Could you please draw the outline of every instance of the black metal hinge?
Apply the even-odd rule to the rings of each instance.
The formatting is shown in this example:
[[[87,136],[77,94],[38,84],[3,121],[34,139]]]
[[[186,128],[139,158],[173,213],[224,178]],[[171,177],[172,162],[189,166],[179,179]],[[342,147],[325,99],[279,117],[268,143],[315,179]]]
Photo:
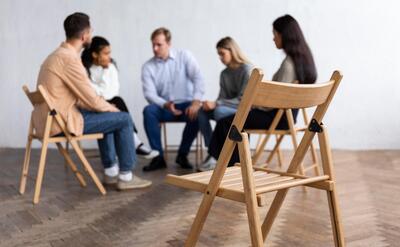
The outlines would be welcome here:
[[[313,119],[312,119],[308,127],[308,130],[312,132],[317,132],[319,133],[323,132],[322,123],[318,123],[317,120]]]
[[[230,140],[237,142],[241,142],[242,141],[242,137],[240,133],[235,125],[232,125],[232,126],[229,132],[229,136],[228,134]]]
[[[50,112],[50,114],[51,116],[55,116],[57,113],[55,109],[52,109]]]

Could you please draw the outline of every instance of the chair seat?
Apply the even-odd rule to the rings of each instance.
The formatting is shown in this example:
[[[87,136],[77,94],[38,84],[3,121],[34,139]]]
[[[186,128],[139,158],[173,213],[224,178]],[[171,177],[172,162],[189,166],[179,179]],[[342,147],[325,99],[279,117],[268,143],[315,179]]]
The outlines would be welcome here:
[[[93,134],[87,134],[79,136],[74,136],[73,135],[72,140],[78,140],[76,141],[85,140],[92,140],[101,139],[103,138],[103,134],[101,133],[97,133]],[[66,142],[69,140],[64,136],[58,136],[56,137],[51,137],[49,138],[49,142]],[[39,136],[35,135],[32,135],[32,138],[42,140],[43,138]]]
[[[286,135],[290,135],[290,130],[284,130],[276,129],[272,131],[271,131],[268,129],[245,129],[244,131],[250,134],[269,134]],[[308,128],[305,126],[303,127],[299,127],[293,129],[296,131],[304,131]]]
[[[313,183],[320,182],[328,179],[330,177],[325,175],[324,176],[308,177],[275,171],[269,171],[268,169],[258,168],[253,168],[253,175],[258,206],[263,206],[266,202],[262,194],[273,191]],[[244,193],[241,169],[240,164],[232,167],[227,168],[219,189],[217,193],[217,196],[245,203]],[[213,171],[206,171],[197,173],[179,176],[168,174],[166,178],[166,182],[172,185],[200,192],[205,193]],[[315,187],[324,185],[318,184]]]

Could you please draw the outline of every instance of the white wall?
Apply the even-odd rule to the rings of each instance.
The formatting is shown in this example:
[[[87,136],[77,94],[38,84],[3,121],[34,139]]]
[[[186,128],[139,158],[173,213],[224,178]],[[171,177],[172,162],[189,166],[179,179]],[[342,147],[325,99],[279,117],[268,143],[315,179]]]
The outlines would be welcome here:
[[[167,1],[159,0],[137,1],[110,0],[106,1],[92,0],[79,1],[63,0],[56,1],[48,0],[1,0],[0,8],[0,147],[24,147],[31,108],[20,87],[25,83],[34,88],[39,68],[46,56],[57,47],[64,38],[62,23],[67,15],[76,11],[85,12],[90,15],[95,34],[108,38],[112,45],[113,55],[119,65],[121,81],[121,94],[126,100],[140,131],[140,135],[145,139],[142,121],[142,110],[146,103],[142,94],[140,78],[140,70],[142,63],[152,56],[149,38],[151,31],[160,26],[165,26],[172,30],[174,47],[190,49],[198,60],[206,80],[207,98],[213,99],[217,96],[219,73],[223,68],[215,52],[215,44],[221,38],[227,35],[234,37],[253,63],[262,68],[269,79],[278,67],[283,57],[281,51],[276,50],[272,41],[271,23],[276,18],[286,13],[291,14],[299,21],[315,57],[320,81],[327,80],[334,69],[340,69],[344,75],[344,79],[325,121],[329,127],[333,148],[375,149],[400,148],[400,115],[397,110],[400,103],[400,50],[399,46],[400,28],[399,4],[395,0],[383,2],[376,0],[339,1],[255,0],[239,1],[219,0],[173,0]],[[177,135],[170,135],[174,142],[178,142]]]

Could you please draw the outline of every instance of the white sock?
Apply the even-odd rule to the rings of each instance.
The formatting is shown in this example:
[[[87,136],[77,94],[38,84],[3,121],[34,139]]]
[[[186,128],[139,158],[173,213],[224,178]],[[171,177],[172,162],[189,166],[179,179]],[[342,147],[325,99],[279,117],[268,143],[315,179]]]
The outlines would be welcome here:
[[[142,145],[142,142],[137,134],[138,133],[133,133],[135,148],[136,150],[141,143]]]
[[[118,175],[119,171],[119,167],[117,163],[116,163],[111,166],[112,167],[106,168],[104,169],[105,175],[110,176],[108,177],[113,177]]]
[[[216,164],[217,162],[217,160],[213,157],[210,158],[210,163],[212,164]]]
[[[130,171],[128,172],[121,172],[119,175],[119,179],[123,181],[127,182],[132,180],[132,172]]]

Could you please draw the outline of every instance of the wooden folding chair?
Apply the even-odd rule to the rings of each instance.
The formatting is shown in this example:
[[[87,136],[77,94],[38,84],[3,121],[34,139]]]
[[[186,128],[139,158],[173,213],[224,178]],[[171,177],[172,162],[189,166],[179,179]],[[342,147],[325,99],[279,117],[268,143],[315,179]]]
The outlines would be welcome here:
[[[275,144],[273,148],[270,152],[263,167],[268,167],[274,156],[277,155],[279,167],[282,167],[283,161],[282,152],[281,154],[280,145],[285,135],[286,136],[290,136],[292,140],[293,150],[296,150],[298,146],[297,135],[300,132],[304,132],[309,124],[307,112],[305,108],[301,109],[304,125],[300,126],[296,126],[294,120],[293,115],[291,109],[279,109],[273,121],[273,122],[279,123],[284,113],[286,116],[286,118],[289,129],[285,130],[271,129],[272,125],[267,129],[246,129],[245,131],[250,134],[260,134],[259,139],[257,144],[256,149],[252,157],[253,164],[256,164],[261,156],[265,150],[266,145],[272,135],[276,135],[276,140]],[[299,171],[301,175],[305,175],[306,172],[311,169],[315,169],[314,170],[315,175],[320,175],[320,171],[318,161],[317,154],[313,143],[311,142],[309,151],[312,163],[305,168],[302,162],[299,167]]]
[[[341,220],[336,191],[331,152],[326,128],[321,122],[330,104],[342,78],[340,72],[334,71],[330,81],[322,84],[301,85],[272,82],[262,82],[263,72],[255,68],[252,73],[237,112],[234,118],[229,134],[226,139],[215,169],[211,171],[192,174],[182,176],[168,175],[166,179],[167,183],[204,193],[203,198],[184,246],[194,246],[197,242],[205,221],[215,197],[217,196],[245,203],[248,217],[252,246],[262,246],[278,213],[287,193],[290,188],[303,185],[327,191],[327,193],[335,245],[344,247],[344,238],[341,225]],[[253,166],[247,132],[241,132],[249,112],[253,106],[258,106],[282,109],[305,108],[317,106],[310,123],[294,155],[286,172],[279,171]],[[310,177],[296,174],[298,167],[303,160],[312,140],[317,133],[322,160],[323,175]],[[278,191],[262,224],[257,207],[265,202],[261,194]],[[226,168],[236,145],[239,147],[240,162],[235,166]],[[272,129],[276,128],[277,123],[272,123]]]
[[[203,141],[202,136],[200,130],[197,134],[196,140],[195,143],[195,152],[196,168],[203,160],[203,152],[204,154],[203,147]],[[162,136],[163,140],[163,144],[164,156],[167,161],[168,159],[168,153],[170,149],[171,145],[169,143],[168,145],[167,135],[168,137],[167,130],[167,123],[185,123],[183,122],[162,122],[161,124]]]
[[[32,122],[32,117],[29,125],[27,145],[26,146],[25,156],[20,183],[19,193],[24,194],[27,180],[30,160],[31,146],[32,140],[36,139],[43,143],[42,144],[40,159],[36,181],[33,203],[38,204],[39,200],[45,165],[48,145],[51,143],[55,143],[59,151],[65,159],[66,163],[71,169],[82,187],[86,187],[86,183],[83,177],[72,160],[67,150],[60,144],[69,142],[72,146],[83,165],[85,169],[91,177],[99,190],[104,196],[106,192],[104,188],[79,146],[78,141],[85,140],[94,140],[103,138],[103,133],[90,134],[78,136],[74,136],[67,130],[65,122],[50,103],[45,90],[40,84],[37,92],[29,92],[27,86],[23,86],[23,89],[33,106],[42,104],[46,104],[48,111],[45,127],[44,134],[43,136],[38,136]],[[58,136],[54,137],[50,136],[50,130],[53,122],[59,125],[64,136]]]

